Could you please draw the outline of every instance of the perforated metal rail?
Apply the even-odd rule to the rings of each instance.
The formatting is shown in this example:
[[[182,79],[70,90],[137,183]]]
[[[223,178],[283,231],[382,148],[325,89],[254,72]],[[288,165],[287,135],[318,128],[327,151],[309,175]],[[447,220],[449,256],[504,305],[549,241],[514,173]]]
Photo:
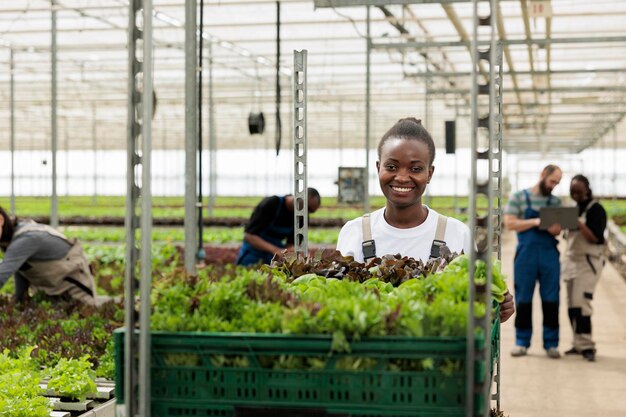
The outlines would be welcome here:
[[[474,277],[476,260],[485,261],[487,276],[486,285],[470,285],[470,300],[481,300],[489,307],[492,281],[492,258],[495,254],[499,259],[501,252],[501,228],[500,224],[501,208],[502,74],[502,49],[497,39],[496,26],[498,8],[496,0],[483,1],[473,0],[472,73],[471,114],[472,129],[471,136],[471,152],[472,158],[470,184],[469,223],[474,235],[476,245],[470,254],[470,277]],[[489,416],[490,378],[484,371],[480,378],[474,378],[476,366],[490,357],[491,345],[475,343],[475,329],[479,328],[489,335],[491,331],[491,312],[488,307],[484,316],[476,318],[473,301],[469,303],[469,321],[467,329],[467,402],[466,415]],[[499,408],[499,359],[494,370],[497,407]],[[477,212],[477,202],[478,198],[487,198],[487,210],[483,213]]]
[[[306,68],[307,60],[307,50],[294,51],[294,72],[293,76],[294,88],[294,169],[294,234],[294,247],[295,253],[299,256],[306,256],[308,252],[308,203],[307,180],[307,125],[306,121],[307,107],[306,103],[307,89],[306,81],[307,77],[307,72]]]

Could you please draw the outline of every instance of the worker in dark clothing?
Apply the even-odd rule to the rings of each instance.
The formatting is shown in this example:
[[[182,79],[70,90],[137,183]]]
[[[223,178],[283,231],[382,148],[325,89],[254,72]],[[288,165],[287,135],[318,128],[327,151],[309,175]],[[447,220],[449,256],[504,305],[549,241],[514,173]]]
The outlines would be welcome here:
[[[67,299],[75,299],[86,304],[95,305],[95,290],[94,279],[91,273],[88,261],[79,243],[74,240],[70,240],[52,227],[29,220],[18,220],[9,216],[4,209],[0,206],[0,248],[4,253],[4,258],[0,266],[0,288],[4,285],[10,277],[14,276],[16,300],[23,301],[27,297],[29,287],[36,291],[42,291],[49,296]]]
[[[292,247],[294,242],[294,203],[295,199],[293,195],[273,196],[264,198],[255,208],[244,230],[244,241],[237,258],[236,263],[240,265],[251,265],[261,262],[269,265],[274,255]],[[321,198],[319,192],[313,188],[308,188],[308,213],[314,213],[321,206]]]

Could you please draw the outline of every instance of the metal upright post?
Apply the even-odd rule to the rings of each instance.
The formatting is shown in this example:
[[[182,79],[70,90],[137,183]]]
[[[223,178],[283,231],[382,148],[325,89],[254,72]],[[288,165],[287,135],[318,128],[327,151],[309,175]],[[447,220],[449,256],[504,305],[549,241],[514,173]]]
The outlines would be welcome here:
[[[499,242],[493,244],[500,231],[495,229],[494,221],[499,217],[499,208],[494,208],[494,198],[501,194],[500,185],[496,183],[501,176],[500,172],[501,128],[501,115],[498,114],[501,107],[501,68],[496,76],[496,66],[502,66],[502,53],[497,43],[495,25],[497,18],[496,0],[489,0],[489,15],[485,17],[478,17],[478,0],[473,0],[472,75],[471,109],[472,117],[471,148],[472,157],[469,208],[469,223],[475,237],[475,247],[470,254],[469,276],[471,281],[469,288],[469,309],[467,333],[467,375],[466,386],[467,403],[466,416],[489,416],[491,375],[485,373],[490,370],[491,307],[492,257],[494,250],[497,254]],[[485,261],[487,278],[485,286],[477,286],[475,282],[475,264],[477,260]],[[479,50],[478,26],[489,26],[489,42],[487,50]],[[487,212],[485,216],[477,218],[477,198],[480,194],[487,198]],[[478,68],[482,63],[489,64],[488,80],[484,85],[478,81]],[[485,304],[485,315],[479,318],[475,316],[474,301],[478,299]],[[480,329],[484,336],[484,344],[477,345],[475,337],[475,329]],[[478,174],[479,164],[482,172],[486,172],[486,180],[482,183],[478,182]],[[478,366],[479,362],[488,366]],[[482,137],[483,143],[478,143]]]
[[[69,128],[68,119],[66,116],[64,119],[64,134],[65,156],[65,196],[68,197],[70,188],[69,183]]]
[[[51,204],[50,225],[55,228],[59,226],[58,211],[57,180],[56,176],[57,172],[56,168],[57,150],[57,4],[56,0],[51,0],[51,155],[52,185]]]
[[[197,209],[197,227],[198,229],[196,259],[202,262],[206,257],[206,253],[203,240],[204,233],[203,226],[203,132],[203,114],[202,110],[203,102],[202,96],[203,82],[203,58],[204,46],[203,42],[204,16],[204,0],[200,0],[199,36],[197,52],[198,56],[197,61],[197,73],[198,77],[197,84],[197,149],[197,199],[196,207]]]
[[[165,160],[167,153],[167,139],[168,135],[167,128],[168,120],[163,116],[161,124],[161,159],[162,163],[166,163]],[[166,177],[164,176],[160,178],[162,182],[162,191],[163,195],[167,195],[168,189]]]
[[[143,38],[143,30],[138,25],[138,18],[143,7],[143,0],[130,0],[129,5],[128,46],[127,144],[127,184],[125,226],[126,239],[125,292],[125,323],[126,335],[124,345],[124,415],[128,417],[135,417],[138,412],[138,364],[137,359],[138,349],[138,338],[135,332],[136,322],[136,313],[135,306],[138,281],[135,273],[139,258],[139,250],[136,240],[136,232],[140,226],[140,216],[138,212],[138,206],[141,190],[138,179],[138,174],[142,169],[142,157],[139,147],[139,137],[142,132],[142,94],[140,89],[143,72],[142,61],[138,58],[137,44],[139,40]]]
[[[473,30],[471,56],[472,60],[471,83],[471,97],[470,101],[471,111],[471,123],[470,146],[471,161],[470,172],[470,186],[468,198],[468,221],[471,232],[475,235],[476,225],[476,214],[477,162],[476,153],[477,145],[478,91],[478,77],[477,68],[479,60],[478,56],[477,39],[478,15],[477,6],[478,0],[472,0],[473,6]],[[476,295],[474,282],[475,262],[477,255],[475,250],[470,251],[469,277],[470,281],[469,289],[468,318],[467,324],[466,371],[466,417],[473,417],[475,409],[475,366],[476,354],[474,328],[475,324],[474,315],[474,302]]]
[[[492,252],[496,254],[498,260],[502,259],[502,228],[503,220],[502,193],[503,189],[502,176],[503,106],[503,47],[499,41],[496,45],[492,44],[492,51],[495,51],[495,62],[492,60],[491,74],[495,76],[490,91],[490,112],[491,116],[489,128],[490,140],[490,148],[489,169],[492,183],[490,187],[490,217],[492,222],[489,227],[493,232],[491,240],[493,244]],[[498,354],[493,375],[493,379],[496,387],[495,392],[490,398],[496,401],[496,410],[500,412],[501,386],[501,356]],[[498,339],[498,350],[500,353],[500,339]],[[488,390],[485,395],[488,399],[490,394]],[[496,75],[493,67],[498,69]],[[492,41],[496,42],[495,35]],[[497,9],[492,8],[497,14]]]
[[[92,143],[94,164],[93,167],[93,190],[92,203],[94,206],[97,202],[97,172],[98,172],[97,168],[98,164],[97,157],[97,133],[96,110],[95,102],[92,106]]]
[[[301,51],[294,51],[294,72],[293,76],[294,82],[294,163],[295,172],[294,181],[294,249],[297,256],[307,257],[308,253],[308,201],[307,178],[307,83],[307,50]]]
[[[490,172],[492,179],[492,187],[491,187],[494,206],[492,212],[494,216],[493,221],[492,228],[494,232],[494,246],[493,250],[497,255],[497,259],[501,259],[502,255],[502,194],[503,190],[502,175],[503,108],[503,86],[504,82],[503,67],[503,44],[493,36],[492,52],[493,84],[490,88],[490,113],[492,116],[490,120]],[[496,9],[491,9],[498,13]]]
[[[459,213],[458,196],[458,153],[455,149],[454,156],[454,194],[453,201],[454,213],[457,214]],[[458,109],[458,102],[455,98],[455,117],[454,121],[457,122],[459,112]]]
[[[337,113],[338,117],[338,131],[337,136],[338,140],[339,160],[339,166],[343,166],[343,116],[344,118],[343,111],[343,104],[340,100]]]
[[[617,130],[615,126],[613,126],[613,173],[612,178],[613,188],[612,205],[614,210],[617,209],[617,195],[618,191],[617,178],[618,149],[618,141]]]
[[[15,70],[14,65],[14,53],[13,49],[10,49],[10,140],[11,162],[11,184],[10,211],[13,216],[16,212],[15,203],[15,96],[15,89],[14,74]]]
[[[211,41],[208,46],[208,103],[209,109],[208,113],[209,133],[209,156],[210,160],[209,177],[209,208],[208,215],[212,216],[216,201],[216,196],[217,192],[216,188],[217,184],[217,177],[216,138],[216,131],[215,104],[213,98],[213,42]]]
[[[453,205],[454,213],[458,215],[460,211],[458,201],[458,154],[455,150],[454,156],[453,154],[454,160],[454,167],[453,182],[454,186],[453,187],[454,191],[453,200]]]
[[[152,133],[151,124],[153,113],[153,79],[152,26],[153,11],[152,0],[144,0],[143,15],[143,65],[142,128],[141,132],[142,142],[142,166],[141,247],[140,320],[139,359],[139,416],[151,416],[151,335],[150,330],[152,267],[151,245],[152,235],[152,194],[151,179]]]
[[[365,124],[365,165],[364,188],[364,212],[367,213],[370,211],[369,184],[370,166],[370,154],[371,112],[371,25],[370,6],[366,6],[366,11],[366,104],[365,115],[366,119]]]
[[[426,75],[424,78],[424,107],[423,124],[426,128],[430,128],[430,119],[429,115],[430,109],[430,102],[428,90],[429,90],[430,78],[429,73],[430,73],[427,59],[425,59],[425,67]],[[424,201],[427,206],[430,206],[431,202],[430,187],[427,187],[425,191]]]
[[[197,67],[198,63],[197,50],[197,0],[186,0],[185,5],[185,218],[184,223],[185,235],[184,258],[185,268],[188,273],[192,274],[196,272],[196,260],[197,240],[196,227],[197,223],[196,210],[197,170],[196,172],[197,160],[197,108],[198,95],[197,86]]]

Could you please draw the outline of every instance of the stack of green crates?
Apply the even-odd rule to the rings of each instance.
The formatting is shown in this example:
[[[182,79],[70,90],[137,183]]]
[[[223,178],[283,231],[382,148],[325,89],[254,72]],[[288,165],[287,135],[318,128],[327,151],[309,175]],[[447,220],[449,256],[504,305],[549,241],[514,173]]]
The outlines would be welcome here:
[[[465,416],[466,392],[466,339],[462,337],[433,337],[429,338],[379,337],[350,342],[350,352],[331,353],[331,336],[233,333],[186,333],[152,332],[151,396],[152,417],[195,416],[348,416],[407,416],[420,417]],[[124,404],[124,329],[115,333],[116,395],[118,404]],[[324,366],[315,370],[281,369],[264,366],[281,358],[322,358]],[[497,320],[491,331],[491,363],[477,363],[476,380],[488,378],[499,350],[499,324]],[[426,360],[437,364],[453,362],[460,365],[444,372],[436,366],[432,369],[404,370],[398,364]],[[369,366],[361,370],[346,370],[336,365],[345,359],[368,361]],[[483,344],[485,339],[477,338],[477,345]]]

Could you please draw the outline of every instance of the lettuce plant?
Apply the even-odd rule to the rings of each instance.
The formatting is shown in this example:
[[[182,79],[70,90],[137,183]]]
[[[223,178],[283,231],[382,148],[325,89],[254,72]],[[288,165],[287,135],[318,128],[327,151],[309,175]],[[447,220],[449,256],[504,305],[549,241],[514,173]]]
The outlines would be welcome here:
[[[34,348],[30,347],[21,350],[16,357],[12,357],[9,350],[6,348],[0,356],[0,417],[48,417],[52,409],[49,404],[49,400],[44,397],[40,396],[42,390],[39,386],[39,382],[41,377],[35,361],[32,360],[30,355]]]
[[[84,401],[87,394],[96,392],[97,388],[95,382],[95,373],[89,360],[89,355],[85,355],[78,359],[60,359],[56,366],[49,372],[50,379],[48,383],[48,389],[53,390],[62,397],[67,397],[79,401]]]

